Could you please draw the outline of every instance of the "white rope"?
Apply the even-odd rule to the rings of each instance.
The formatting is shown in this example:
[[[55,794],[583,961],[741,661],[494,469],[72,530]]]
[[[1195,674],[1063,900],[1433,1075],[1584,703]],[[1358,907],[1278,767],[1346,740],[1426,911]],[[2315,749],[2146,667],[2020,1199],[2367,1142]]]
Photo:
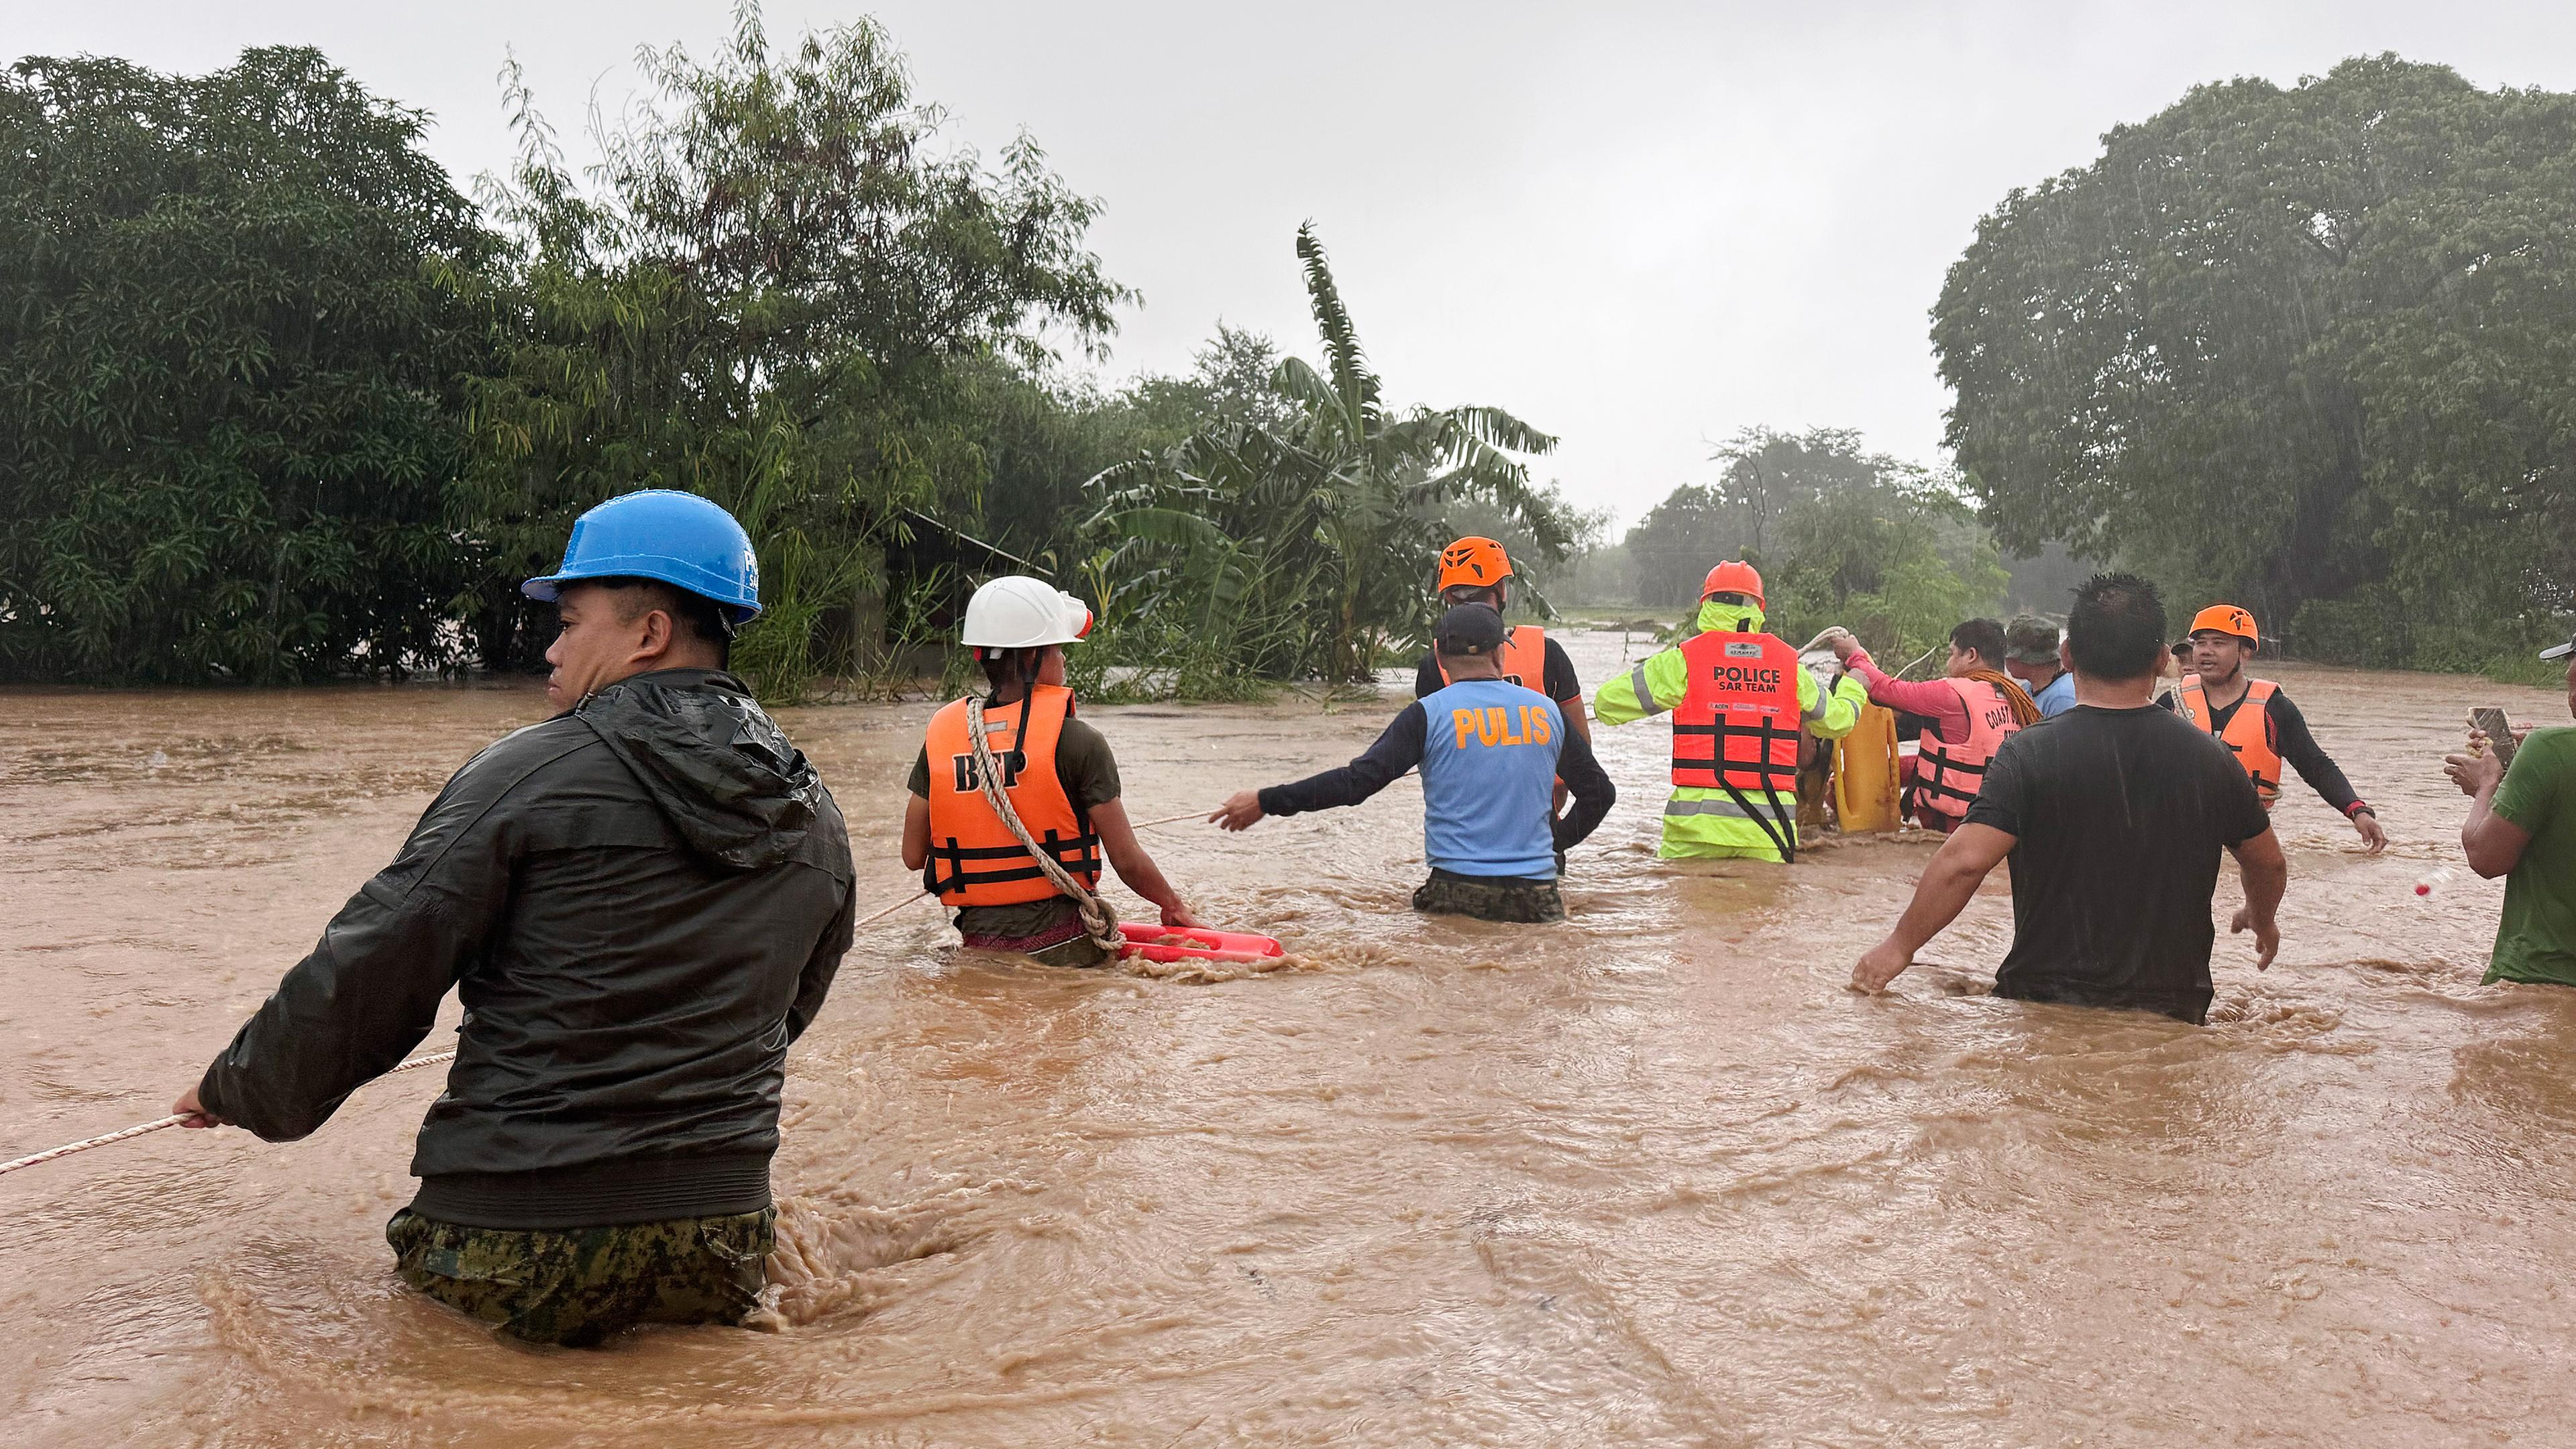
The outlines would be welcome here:
[[[0,1164],[0,1175],[96,1148],[135,1138],[153,1132],[181,1125],[195,1119],[189,1114],[174,1114],[111,1133],[77,1141]],[[389,1069],[385,1076],[452,1060],[458,1053],[453,1049],[406,1060]]]
[[[967,696],[967,721],[980,792],[990,808],[1021,844],[1060,893],[1072,899],[1089,936],[1105,952],[1115,956],[1124,939],[1101,899],[1079,882],[1027,830],[1003,786],[1001,774],[990,751],[982,697]],[[1023,720],[1027,717],[1027,696],[1023,697]],[[1025,729],[1017,744],[1025,750]]]
[[[854,932],[888,916],[927,897],[931,893],[925,889],[916,893],[855,922],[853,926]]]
[[[998,786],[978,701],[970,702],[969,719],[971,737],[986,800],[1062,891],[1075,897],[1089,933],[1113,954],[1123,940],[1111,924],[1106,937],[1094,924],[1106,921],[1107,910],[1097,896],[1085,891],[1030,836]],[[193,1119],[185,1113],[172,1115],[0,1163],[1,1175],[181,1125]],[[454,1060],[455,1048],[408,1059],[387,1070],[386,1076]],[[931,895],[926,889],[857,921],[852,929],[867,926]],[[1187,812],[1130,827],[1140,831],[1199,818],[1198,812]]]

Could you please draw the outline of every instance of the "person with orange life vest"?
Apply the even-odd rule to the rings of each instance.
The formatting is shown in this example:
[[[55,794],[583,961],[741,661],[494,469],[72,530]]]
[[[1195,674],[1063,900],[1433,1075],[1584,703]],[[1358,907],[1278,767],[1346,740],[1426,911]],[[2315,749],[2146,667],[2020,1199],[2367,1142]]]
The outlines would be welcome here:
[[[1664,858],[1742,858],[1792,863],[1797,849],[1796,777],[1800,736],[1838,740],[1856,727],[1864,697],[1860,683],[1847,675],[1828,691],[1801,662],[1796,648],[1762,630],[1766,619],[1762,579],[1750,564],[1733,560],[1714,567],[1704,581],[1694,635],[1638,663],[1628,675],[1608,681],[1595,693],[1595,716],[1613,727],[1668,711],[1673,713],[1672,792],[1666,804],[1659,855]]]
[[[1562,921],[1566,914],[1557,876],[1566,851],[1589,836],[1615,802],[1616,790],[1583,738],[1566,727],[1563,710],[1539,692],[1502,679],[1496,663],[1507,642],[1501,615],[1483,604],[1462,604],[1447,609],[1434,628],[1434,645],[1450,685],[1406,706],[1367,751],[1344,766],[1296,781],[1235,793],[1209,819],[1228,831],[1246,830],[1263,819],[1360,804],[1415,768],[1420,770],[1428,877],[1412,896],[1416,911],[1522,924]],[[1552,811],[1551,790],[1560,778],[1570,790],[1574,804],[1560,819]]]
[[[1104,857],[1130,889],[1158,906],[1166,926],[1195,927],[1199,924],[1138,842],[1124,808],[1116,761],[1100,732],[1076,717],[1074,696],[1065,685],[1064,647],[1087,636],[1093,616],[1079,600],[1033,577],[1005,576],[983,584],[968,604],[962,636],[992,686],[985,708],[988,752],[1004,774],[1003,790],[1025,830],[1085,889],[1096,889]],[[905,866],[923,872],[924,887],[956,912],[955,923],[968,947],[1026,954],[1048,965],[1100,965],[1109,955],[1089,936],[1075,900],[1062,893],[985,798],[973,748],[966,699],[960,698],[935,714],[911,776],[902,845]]]
[[[1561,706],[1569,727],[1589,740],[1589,724],[1583,714],[1583,690],[1567,651],[1537,624],[1510,626],[1495,667],[1506,682],[1538,690]],[[1515,572],[1503,546],[1491,538],[1469,535],[1453,542],[1441,552],[1435,587],[1442,608],[1480,603],[1502,614],[1508,607],[1508,589]],[[1417,668],[1416,699],[1425,698],[1451,682],[1439,662],[1436,650],[1426,650]]]
[[[1845,630],[1830,630],[1826,641],[1864,685],[1870,702],[1927,717],[1934,727],[1922,738],[1907,794],[1910,815],[1923,827],[1949,833],[1963,820],[1980,787],[1984,772],[2005,738],[2040,719],[2039,708],[2018,683],[2000,670],[2006,649],[2003,625],[1992,619],[1972,619],[1952,629],[1944,678],[1918,683],[1899,680],[1882,673],[1856,639]]]
[[[1583,707],[1583,691],[1568,652],[1535,623],[1507,627],[1504,645],[1494,665],[1505,682],[1537,690],[1558,704],[1568,727],[1589,743],[1590,726]],[[1462,536],[1440,554],[1435,590],[1442,608],[1478,603],[1502,615],[1508,607],[1508,587],[1515,574],[1507,553],[1499,542],[1482,536]],[[1416,699],[1425,698],[1453,682],[1439,661],[1436,649],[1429,649],[1417,666]],[[1561,779],[1553,788],[1552,811],[1562,816],[1570,795]]]
[[[2317,745],[2299,710],[2273,681],[2248,677],[2244,668],[2259,650],[2259,631],[2253,614],[2236,605],[2215,604],[2197,613],[2190,632],[2191,666],[2177,689],[2160,697],[2157,703],[2174,710],[2226,745],[2248,772],[2266,811],[2277,801],[2285,762],[2352,824],[2369,854],[2381,854],[2388,840],[2373,807],[2359,797],[2338,765]]]

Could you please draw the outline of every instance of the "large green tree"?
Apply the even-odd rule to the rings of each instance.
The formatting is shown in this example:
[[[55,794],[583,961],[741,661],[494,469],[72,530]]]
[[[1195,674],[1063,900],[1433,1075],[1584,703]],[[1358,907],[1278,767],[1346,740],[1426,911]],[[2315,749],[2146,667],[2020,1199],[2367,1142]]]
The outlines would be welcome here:
[[[1256,630],[1261,641],[1247,650],[1269,678],[1311,674],[1333,682],[1365,681],[1394,641],[1419,638],[1430,617],[1432,560],[1452,535],[1444,508],[1460,499],[1481,498],[1510,511],[1544,553],[1562,558],[1570,538],[1568,524],[1515,455],[1550,452],[1556,440],[1494,406],[1393,409],[1365,357],[1322,246],[1308,224],[1295,241],[1324,354],[1321,367],[1292,356],[1277,363],[1270,386],[1294,410],[1283,417],[1253,411],[1195,433],[1170,451],[1114,466],[1093,481],[1103,500],[1090,532],[1103,553],[1094,575],[1124,584],[1118,622],[1139,618],[1219,620]]]
[[[248,50],[235,65],[205,77],[170,77],[110,59],[24,59],[0,79],[0,677],[116,680],[283,679],[447,664],[459,653],[442,621],[467,569],[445,509],[464,454],[460,380],[488,357],[489,321],[449,283],[485,268],[497,243],[419,144],[423,116],[373,97],[309,48]]]
[[[2576,577],[2576,97],[2536,91],[2480,91],[2447,69],[2385,57],[2351,60],[2290,90],[2254,79],[2201,87],[2149,121],[2111,131],[2096,162],[2005,198],[1951,272],[1933,314],[1932,340],[1955,399],[1948,435],[1998,537],[2021,553],[2061,539],[2083,554],[2143,563],[2191,598],[2240,600],[2310,649],[2378,662],[2475,665],[2520,634],[2545,633]]]
[[[886,34],[869,20],[810,34],[782,54],[771,49],[755,6],[743,6],[729,42],[703,63],[675,47],[644,57],[657,97],[604,137],[600,187],[586,193],[515,83],[523,157],[500,213],[525,246],[518,337],[505,370],[477,386],[474,526],[488,565],[477,626],[488,658],[524,657],[546,637],[510,585],[551,562],[575,513],[612,494],[651,485],[699,491],[735,511],[758,542],[767,610],[737,646],[737,661],[770,691],[792,693],[820,667],[829,617],[878,584],[880,549],[905,543],[912,508],[972,519],[987,472],[993,410],[1028,401],[1009,390],[1007,372],[1050,362],[1049,331],[1085,346],[1105,338],[1123,293],[1082,243],[1096,204],[1068,189],[1025,136],[989,167],[973,152],[940,144],[935,111],[918,103]]]
[[[1709,567],[1728,558],[1751,561],[1764,575],[1768,613],[1775,630],[1803,635],[1830,624],[1845,624],[1879,651],[1909,658],[1961,620],[1995,608],[2008,578],[1990,536],[1975,520],[1955,478],[1867,450],[1854,430],[1817,428],[1798,433],[1758,427],[1740,430],[1712,455],[1723,466],[1717,483],[1679,487],[1628,532],[1626,548],[1637,569],[1640,603],[1669,606],[1693,603]]]

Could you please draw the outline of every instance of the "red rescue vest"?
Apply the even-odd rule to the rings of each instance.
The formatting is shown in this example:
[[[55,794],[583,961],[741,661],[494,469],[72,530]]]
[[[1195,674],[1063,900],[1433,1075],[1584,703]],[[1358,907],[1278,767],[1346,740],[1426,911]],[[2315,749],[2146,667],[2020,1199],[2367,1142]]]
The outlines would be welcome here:
[[[1685,696],[1673,712],[1672,784],[1683,788],[1717,789],[1731,785],[1750,801],[1763,801],[1767,791],[1793,814],[1803,711],[1797,679],[1803,668],[1796,649],[1770,634],[1712,631],[1684,640],[1679,646],[1688,672]]]
[[[1918,804],[1954,821],[1962,819],[1981,786],[1985,771],[2004,740],[2020,728],[2001,689],[1989,681],[1945,676],[1944,682],[1958,692],[1966,711],[1968,733],[1964,743],[1943,743],[1934,729],[1927,729],[1920,738],[1915,789]]]
[[[2246,692],[2223,732],[2212,727],[2212,713],[2201,678],[2195,674],[2184,678],[2178,696],[2178,714],[2206,732],[2213,733],[2228,747],[2248,773],[2265,809],[2272,809],[2279,794],[2283,761],[2272,738],[2267,702],[2278,690],[2276,682],[2251,678]]]
[[[980,791],[966,715],[968,703],[962,699],[947,704],[930,722],[925,746],[929,769],[930,856],[924,871],[924,885],[951,906],[998,906],[1046,900],[1059,894],[1056,887],[989,805]],[[1037,685],[1022,702],[986,708],[987,748],[1004,775],[1004,790],[1026,830],[1087,888],[1096,884],[1101,870],[1099,841],[1086,815],[1075,810],[1055,766],[1062,726],[1074,713],[1073,694],[1065,687]]]
[[[1503,681],[1544,693],[1545,655],[1545,636],[1542,626],[1526,624],[1510,628],[1503,646],[1495,657]],[[1439,664],[1435,650],[1434,662],[1444,685],[1454,683],[1445,667]]]

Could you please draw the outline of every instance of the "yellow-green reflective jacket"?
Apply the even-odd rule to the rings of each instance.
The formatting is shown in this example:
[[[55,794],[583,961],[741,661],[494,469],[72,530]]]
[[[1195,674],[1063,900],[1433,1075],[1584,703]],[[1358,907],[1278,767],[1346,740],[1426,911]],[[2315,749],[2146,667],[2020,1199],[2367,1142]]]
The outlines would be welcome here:
[[[1763,822],[1755,819],[1723,789],[1673,787],[1665,809],[1660,855],[1667,858],[1742,857],[1777,861],[1782,858]],[[1605,681],[1595,694],[1594,716],[1604,724],[1616,726],[1670,711],[1680,704],[1688,689],[1687,667],[1679,647],[1671,647],[1637,663],[1628,674]],[[1802,668],[1797,678],[1804,731],[1820,739],[1838,739],[1855,729],[1867,695],[1858,678],[1846,676],[1828,693]],[[1759,632],[1763,626],[1763,612],[1751,606],[1703,602],[1697,621],[1702,631]],[[1770,823],[1794,847],[1796,843],[1796,800],[1780,801],[1785,816]],[[1756,800],[1752,807],[1770,816],[1769,801]]]

